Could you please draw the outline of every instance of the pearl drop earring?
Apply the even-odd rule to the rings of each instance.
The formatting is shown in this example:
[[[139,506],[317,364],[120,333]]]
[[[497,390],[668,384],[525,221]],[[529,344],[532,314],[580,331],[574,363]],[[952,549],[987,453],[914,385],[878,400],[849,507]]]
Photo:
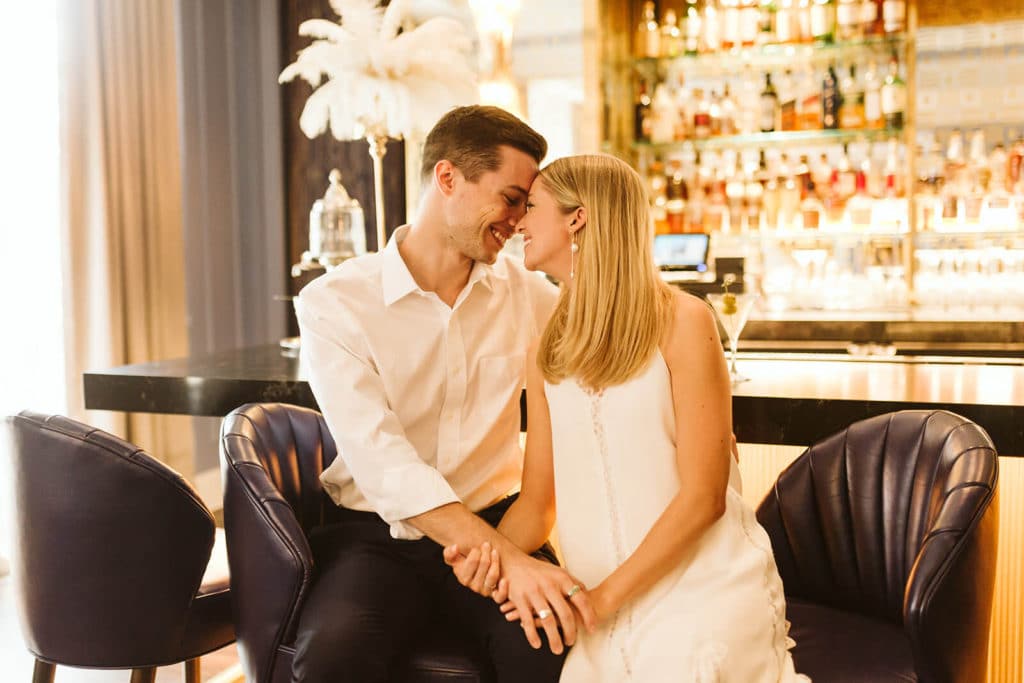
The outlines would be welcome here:
[[[573,233],[571,239],[572,241],[570,250],[571,254],[571,261],[570,280],[574,280],[574,275],[575,257],[579,250],[579,246],[575,240],[575,233]]]

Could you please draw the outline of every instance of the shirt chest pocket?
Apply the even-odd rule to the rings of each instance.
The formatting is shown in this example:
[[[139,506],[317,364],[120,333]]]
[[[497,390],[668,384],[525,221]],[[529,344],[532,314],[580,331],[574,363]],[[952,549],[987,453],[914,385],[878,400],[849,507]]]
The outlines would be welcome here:
[[[476,384],[481,398],[493,400],[493,399],[519,393],[524,386],[525,370],[525,354],[515,354],[496,356],[487,356],[480,358],[477,368]]]

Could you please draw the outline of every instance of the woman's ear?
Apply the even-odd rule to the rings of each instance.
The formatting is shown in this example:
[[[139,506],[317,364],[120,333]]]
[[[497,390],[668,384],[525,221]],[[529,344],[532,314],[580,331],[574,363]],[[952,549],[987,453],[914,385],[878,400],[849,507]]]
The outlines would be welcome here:
[[[586,210],[584,207],[580,207],[570,214],[570,218],[569,229],[570,233],[574,233],[586,226]]]

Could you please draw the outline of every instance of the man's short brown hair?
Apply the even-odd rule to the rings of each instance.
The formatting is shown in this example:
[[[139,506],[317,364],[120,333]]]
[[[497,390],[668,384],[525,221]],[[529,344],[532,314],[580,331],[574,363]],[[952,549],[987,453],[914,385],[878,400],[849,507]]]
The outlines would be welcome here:
[[[535,159],[539,165],[547,151],[547,143],[542,136],[514,115],[497,107],[476,105],[455,108],[443,116],[427,135],[422,156],[421,181],[426,181],[439,161],[447,158],[470,182],[475,182],[483,172],[496,170],[500,165],[499,146],[506,145],[521,151]]]

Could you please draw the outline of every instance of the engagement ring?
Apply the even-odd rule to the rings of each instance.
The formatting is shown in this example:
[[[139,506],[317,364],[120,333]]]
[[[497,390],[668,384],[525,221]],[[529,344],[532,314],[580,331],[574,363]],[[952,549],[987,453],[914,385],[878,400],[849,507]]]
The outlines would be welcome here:
[[[551,610],[545,609],[541,609],[543,610],[538,611],[537,615],[538,619],[543,620],[549,618],[552,614]]]

